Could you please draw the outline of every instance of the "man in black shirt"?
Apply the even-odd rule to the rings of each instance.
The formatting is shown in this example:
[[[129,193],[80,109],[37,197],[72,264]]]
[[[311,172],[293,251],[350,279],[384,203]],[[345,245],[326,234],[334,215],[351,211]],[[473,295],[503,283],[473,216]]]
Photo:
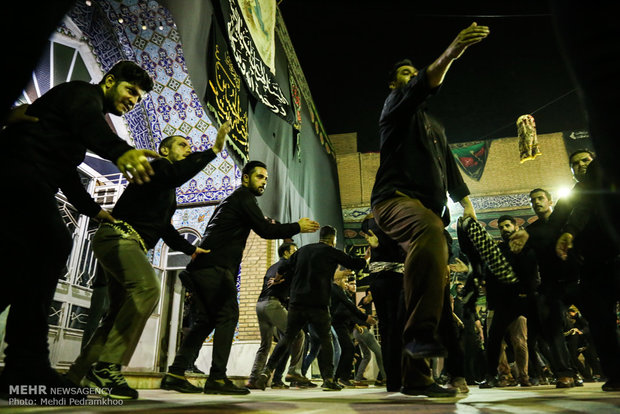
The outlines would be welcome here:
[[[250,392],[247,388],[234,385],[226,376],[226,368],[239,315],[237,296],[236,280],[246,242],[251,230],[261,237],[267,239],[286,239],[298,233],[310,233],[318,230],[318,223],[308,218],[302,218],[296,223],[281,224],[266,218],[260,210],[256,198],[264,193],[268,178],[266,165],[259,161],[249,161],[242,170],[242,185],[220,203],[214,212],[208,224],[199,247],[211,252],[207,255],[199,255],[187,266],[193,286],[194,296],[198,310],[195,322],[179,349],[173,363],[169,368],[169,373],[182,376],[186,368],[194,362],[204,341],[215,329],[212,363],[209,376],[203,391],[210,394],[246,394]]]
[[[278,249],[280,260],[269,267],[264,278],[263,287],[258,299],[256,308],[261,338],[261,342],[256,354],[254,362],[246,387],[250,389],[257,389],[255,382],[265,366],[271,347],[274,334],[274,328],[278,330],[279,339],[284,334],[288,316],[287,306],[288,302],[290,283],[290,279],[281,279],[281,283],[274,283],[278,268],[286,262],[297,249],[296,243],[285,242]],[[303,355],[304,341],[304,336],[301,331],[291,346],[291,358],[287,380],[301,385],[311,382],[301,375],[301,363]],[[281,377],[273,380],[272,385],[282,383]],[[282,346],[283,341],[279,340],[274,350]]]
[[[335,378],[340,386],[353,387],[360,384],[351,382],[354,354],[354,348],[352,332],[356,324],[365,324],[374,325],[376,321],[371,314],[367,314],[359,309],[349,296],[348,274],[344,273],[333,279],[331,294],[330,312],[332,319],[332,325],[336,332],[341,350],[341,355],[335,373]]]
[[[137,398],[138,393],[128,385],[120,371],[121,367],[128,365],[147,321],[158,302],[160,293],[160,282],[146,254],[162,238],[171,249],[181,251],[193,257],[209,251],[191,245],[172,225],[171,220],[176,208],[176,188],[200,172],[223,148],[227,134],[230,130],[230,122],[226,122],[219,130],[213,147],[205,151],[192,153],[189,141],[185,137],[173,136],[163,139],[158,150],[163,157],[151,163],[155,174],[149,183],[143,185],[129,184],[117,202],[112,212],[117,222],[102,224],[93,237],[93,250],[106,275],[110,304],[107,314],[68,372],[68,378],[77,384],[85,374],[86,380],[92,387],[109,388],[111,397],[122,398]],[[169,379],[172,384],[169,388],[200,393],[200,388],[193,387],[182,377]]]
[[[288,321],[285,334],[282,340],[287,347],[292,343],[297,335],[307,323],[312,324],[321,340],[321,350],[318,356],[319,366],[323,380],[323,390],[328,391],[338,391],[342,388],[334,382],[334,367],[331,328],[331,316],[329,310],[333,277],[338,265],[353,270],[361,270],[366,264],[366,260],[351,256],[335,248],[336,238],[336,229],[330,226],[323,226],[320,231],[320,238],[319,242],[303,246],[278,270],[280,277],[291,278]],[[257,381],[257,387],[264,388],[271,374],[286,352],[284,347],[277,352],[272,353],[263,372]]]
[[[112,216],[95,202],[83,186],[77,168],[83,161],[87,150],[114,162],[129,180],[141,184],[148,181],[153,173],[147,157],[159,157],[155,151],[135,149],[114,133],[104,117],[108,113],[120,116],[132,109],[152,87],[153,83],[147,72],[133,62],[123,61],[115,65],[97,85],[81,81],[73,81],[57,85],[27,107],[27,115],[37,118],[38,122],[23,122],[10,125],[0,132],[0,139],[5,146],[19,146],[0,165],[0,172],[6,193],[19,202],[2,203],[1,215],[7,218],[1,227],[0,238],[10,241],[2,250],[2,263],[22,263],[17,273],[5,272],[0,297],[0,310],[11,304],[7,322],[5,367],[0,382],[0,391],[10,384],[59,384],[58,374],[50,367],[48,344],[48,315],[58,278],[62,274],[72,247],[72,237],[59,211],[55,195],[59,188],[79,213],[101,220],[113,221]],[[35,261],[32,256],[32,240],[39,235],[45,235],[45,248],[37,249]]]
[[[378,225],[388,236],[398,242],[407,253],[403,280],[406,315],[403,336],[405,353],[411,358],[418,359],[445,355],[445,349],[435,337],[442,311],[448,252],[443,229],[450,222],[446,205],[448,192],[455,202],[460,202],[464,209],[464,216],[475,218],[474,209],[468,196],[469,191],[461,176],[447,142],[443,127],[427,113],[425,102],[440,86],[453,61],[459,58],[468,47],[484,39],[489,33],[488,27],[473,24],[459,33],[438,59],[429,66],[419,71],[406,59],[395,64],[389,86],[392,90],[384,104],[379,123],[381,140],[380,163],[371,197],[372,212]],[[421,380],[419,384],[412,384],[408,392],[416,392],[432,384]]]
[[[555,255],[555,244],[561,228],[570,214],[572,201],[568,198],[562,199],[552,208],[553,201],[550,192],[537,187],[530,192],[530,199],[532,208],[539,219],[525,227],[525,232],[516,233],[512,242],[534,250],[540,271],[541,281],[537,302],[540,309],[538,323],[541,337],[548,346],[551,368],[557,378],[556,386],[560,388],[569,388],[575,385],[574,377],[576,373],[570,366],[570,357],[562,329],[565,311],[570,304],[576,300],[575,295],[579,277],[579,265],[573,256],[568,262],[564,262]],[[518,238],[520,234],[527,235],[527,243],[523,244]]]
[[[620,300],[620,251],[614,240],[614,234],[603,214],[603,209],[607,207],[608,198],[617,196],[608,176],[604,176],[597,159],[590,160],[587,170],[579,167],[579,159],[584,153],[571,156],[570,160],[573,171],[580,169],[579,183],[575,187],[571,196],[574,200],[571,213],[561,230],[556,245],[556,253],[562,260],[569,260],[571,255],[579,255],[582,259],[580,267],[579,299],[578,304],[580,309],[589,322],[592,338],[601,362],[601,367],[607,380],[602,387],[603,391],[615,392],[620,391],[620,341],[616,334],[617,324],[617,304]]]
[[[518,281],[516,285],[503,283],[489,271],[490,277],[486,278],[488,308],[493,311],[487,342],[487,381],[480,387],[487,388],[499,385],[495,379],[502,349],[502,341],[509,330],[509,326],[521,316],[527,317],[527,334],[513,338],[513,349],[519,375],[519,381],[522,386],[530,386],[527,370],[529,357],[527,336],[533,338],[539,334],[535,324],[538,320],[537,308],[533,305],[540,280],[535,252],[530,248],[525,248],[518,253],[513,253],[509,246],[510,236],[519,230],[516,219],[509,215],[501,215],[498,220],[498,226],[503,241],[499,245],[499,249],[514,271]]]
[[[369,268],[371,283],[370,288],[373,294],[378,320],[378,327],[381,340],[381,348],[386,374],[385,378],[387,391],[398,392],[401,387],[401,370],[402,336],[404,326],[403,317],[404,306],[403,301],[403,271],[405,254],[399,244],[386,235],[377,225],[371,213],[362,221],[362,234],[370,246],[370,257]]]

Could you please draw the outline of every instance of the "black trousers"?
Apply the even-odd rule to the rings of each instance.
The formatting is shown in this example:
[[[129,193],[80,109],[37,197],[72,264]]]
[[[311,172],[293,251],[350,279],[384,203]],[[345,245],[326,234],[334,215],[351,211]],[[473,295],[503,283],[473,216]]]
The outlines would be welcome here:
[[[307,324],[312,324],[316,332],[320,339],[321,350],[317,358],[321,375],[324,380],[331,380],[334,376],[334,370],[333,351],[331,329],[331,316],[328,308],[318,308],[295,304],[290,304],[288,311],[288,318],[286,330],[281,340],[283,345],[273,351],[267,363],[266,368],[270,371],[274,371],[283,358],[287,357],[291,351],[290,347],[297,336]]]
[[[353,344],[352,331],[346,324],[332,324],[336,332],[341,349],[341,353],[338,365],[335,374],[335,378],[343,380],[350,380],[352,376],[353,364],[355,349]]]
[[[438,334],[443,344],[446,348],[448,352],[448,356],[445,360],[445,371],[449,374],[452,379],[459,377],[465,377],[465,358],[463,345],[459,337],[458,327],[454,319],[451,305],[450,292],[449,286],[446,286],[443,310],[438,329]]]
[[[620,300],[620,264],[617,259],[611,261],[594,263],[594,261],[587,261],[583,268],[582,279],[580,286],[581,294],[581,301],[578,306],[588,321],[590,327],[591,337],[599,357],[602,371],[608,381],[620,382],[620,340],[617,334],[616,309],[616,302]]]
[[[486,355],[487,357],[487,376],[496,376],[499,362],[499,358],[501,351],[501,343],[507,331],[509,325],[521,315],[526,316],[526,300],[516,297],[508,298],[504,297],[499,300],[495,307],[488,335]]]
[[[214,331],[212,361],[209,378],[213,380],[226,378],[226,368],[239,316],[239,311],[235,276],[229,270],[219,267],[210,267],[190,272],[190,276],[194,286],[193,296],[195,308],[195,321],[182,343],[177,353],[173,363],[169,368],[170,372],[179,375],[183,375],[188,366],[193,365],[206,338]]]
[[[5,219],[0,227],[0,238],[5,243],[0,252],[0,259],[5,265],[14,264],[13,270],[3,272],[0,278],[0,312],[10,305],[6,328],[5,378],[15,374],[21,377],[31,375],[36,384],[42,370],[50,371],[48,340],[48,317],[57,282],[64,271],[72,246],[72,238],[59,211],[54,190],[45,184],[45,179],[38,170],[28,159],[26,150],[20,150],[2,162],[0,169],[5,191],[17,202],[1,203],[0,213]],[[45,243],[36,248],[38,242]]]
[[[386,373],[386,386],[388,391],[396,392],[400,390],[401,384],[401,357],[403,346],[402,336],[404,327],[403,312],[404,307],[403,290],[403,274],[386,271],[374,274],[373,280],[370,287],[375,305],[378,319],[378,328],[381,340],[381,349],[384,361],[384,366]]]
[[[565,301],[568,297],[566,291],[566,287],[558,283],[548,282],[543,286],[542,284],[540,290],[539,303],[540,337],[548,346],[548,357],[551,368],[556,377],[572,377],[575,373],[571,366],[570,357],[563,332],[564,318],[565,313],[568,306]]]

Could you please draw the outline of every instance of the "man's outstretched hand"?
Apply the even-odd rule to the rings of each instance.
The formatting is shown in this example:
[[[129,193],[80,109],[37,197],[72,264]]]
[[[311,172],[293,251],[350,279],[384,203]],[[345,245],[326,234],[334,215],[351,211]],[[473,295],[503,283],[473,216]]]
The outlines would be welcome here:
[[[459,33],[447,49],[447,53],[448,57],[454,60],[459,58],[468,47],[481,41],[489,35],[490,31],[487,26],[478,26],[476,22],[475,22]]]
[[[116,164],[120,171],[130,183],[142,184],[150,181],[150,176],[154,175],[154,171],[147,157],[156,158],[160,158],[159,154],[153,151],[144,149],[133,149],[126,152],[118,158]]]
[[[304,217],[299,220],[298,223],[300,227],[300,232],[303,233],[312,233],[317,231],[320,227],[319,223],[313,220]]]

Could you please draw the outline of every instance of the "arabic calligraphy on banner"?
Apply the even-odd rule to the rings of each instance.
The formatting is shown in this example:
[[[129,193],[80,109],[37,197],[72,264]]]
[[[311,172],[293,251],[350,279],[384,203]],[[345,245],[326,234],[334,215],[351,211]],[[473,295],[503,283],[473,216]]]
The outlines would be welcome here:
[[[293,115],[290,103],[285,96],[270,69],[263,61],[254,42],[236,1],[232,0],[221,0],[222,10],[224,17],[232,55],[237,67],[247,86],[248,90],[253,96],[277,115],[290,124],[293,124]]]
[[[220,124],[230,119],[232,123],[232,129],[229,135],[228,148],[233,150],[232,154],[241,165],[248,161],[249,151],[248,128],[248,97],[243,83],[239,75],[236,71],[227,48],[227,43],[215,21],[212,25],[210,56],[208,70],[208,84],[205,100],[209,109],[217,118]]]
[[[257,50],[263,61],[275,75],[275,51],[274,32],[276,16],[276,0],[238,0],[239,7],[243,16],[244,20],[253,40]]]

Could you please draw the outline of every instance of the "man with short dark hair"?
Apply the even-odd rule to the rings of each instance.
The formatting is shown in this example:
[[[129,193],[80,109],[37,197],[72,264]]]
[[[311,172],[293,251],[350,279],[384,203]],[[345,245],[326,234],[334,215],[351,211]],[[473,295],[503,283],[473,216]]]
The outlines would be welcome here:
[[[251,230],[264,239],[286,239],[298,233],[310,233],[318,230],[320,224],[308,218],[301,218],[298,222],[282,224],[266,218],[259,207],[256,198],[263,195],[268,179],[267,166],[261,161],[250,161],[242,168],[242,182],[240,187],[219,203],[208,224],[199,246],[211,254],[197,256],[187,267],[193,288],[195,303],[198,309],[195,322],[182,343],[168,372],[181,377],[186,368],[194,362],[204,341],[215,329],[212,361],[209,377],[204,386],[204,392],[210,394],[246,394],[250,392],[247,388],[235,386],[226,376],[226,368],[239,315],[236,281],[247,239]]]
[[[368,323],[370,325],[374,325],[376,321],[371,314],[367,314],[357,307],[351,296],[355,296],[355,280],[348,280],[350,271],[335,277],[332,285],[330,309],[330,313],[332,318],[332,325],[337,335],[341,350],[341,355],[335,371],[335,379],[339,385],[350,388],[362,385],[361,381],[352,382],[351,379],[355,349],[353,341],[353,332],[355,325]]]
[[[620,249],[614,240],[615,236],[604,217],[604,210],[612,198],[618,197],[609,178],[604,175],[597,160],[589,160],[587,154],[581,153],[571,157],[571,166],[574,172],[579,174],[579,183],[575,186],[571,213],[562,227],[555,247],[557,256],[564,260],[569,260],[574,256],[581,257],[580,270],[579,297],[577,304],[589,322],[593,341],[601,362],[601,367],[607,380],[602,387],[602,391],[615,392],[620,391],[620,340],[617,335],[616,309],[620,298]],[[584,163],[589,164],[583,168]]]
[[[351,256],[335,248],[336,242],[336,229],[331,226],[322,226],[320,232],[320,238],[319,242],[304,246],[294,253],[289,260],[279,268],[277,281],[281,278],[290,278],[291,285],[290,289],[289,312],[285,334],[282,340],[286,347],[290,346],[297,335],[307,323],[312,324],[321,342],[321,350],[318,356],[319,367],[323,381],[323,391],[338,391],[342,388],[334,381],[334,366],[331,327],[331,317],[329,309],[331,298],[331,288],[334,275],[339,265],[345,268],[353,270],[361,270],[366,264],[366,259]],[[280,351],[272,353],[256,385],[263,390],[273,371],[286,352],[284,347]]]
[[[538,268],[534,251],[528,248],[524,249],[517,254],[511,251],[508,243],[512,234],[519,230],[516,220],[512,215],[501,215],[497,221],[502,241],[499,245],[499,249],[513,269],[518,279],[516,286],[501,283],[496,276],[486,278],[488,308],[492,313],[487,343],[487,380],[481,387],[486,388],[501,385],[495,378],[502,351],[502,341],[506,334],[513,331],[510,337],[513,347],[519,382],[522,386],[530,386],[528,370],[528,345],[527,341],[530,325],[520,324],[519,317],[526,317],[529,321],[538,321],[538,316],[532,304],[535,298],[539,282]],[[537,335],[536,331],[532,330],[531,335]]]
[[[27,107],[26,114],[39,121],[10,124],[0,132],[0,139],[4,145],[15,149],[0,163],[0,171],[5,193],[18,202],[2,202],[1,216],[7,218],[1,227],[1,239],[9,241],[2,250],[2,263],[21,263],[16,272],[4,272],[0,299],[0,310],[11,304],[7,322],[5,366],[0,381],[0,392],[10,385],[27,384],[45,384],[52,386],[60,384],[58,374],[50,367],[48,341],[48,314],[58,279],[62,273],[72,248],[72,237],[59,211],[55,196],[60,188],[70,203],[82,214],[103,221],[114,221],[113,217],[92,199],[84,187],[77,168],[83,162],[87,149],[115,164],[128,180],[141,184],[149,181],[153,171],[147,157],[159,157],[154,151],[135,149],[112,131],[105,117],[109,113],[120,116],[134,108],[153,87],[153,82],[146,71],[133,62],[121,61],[105,74],[98,85],[82,81],[71,81],[55,86]],[[33,260],[32,240],[41,236],[45,237],[45,248],[36,249],[36,259]]]
[[[436,337],[443,306],[446,267],[448,263],[448,253],[443,230],[450,221],[447,206],[447,193],[464,207],[464,216],[475,218],[475,212],[469,197],[469,191],[461,175],[448,145],[443,126],[426,111],[426,100],[436,93],[452,63],[461,56],[468,47],[483,40],[489,33],[488,27],[474,24],[461,31],[439,58],[422,70],[416,69],[408,59],[395,63],[389,83],[391,91],[384,104],[379,123],[381,146],[380,164],[371,196],[372,211],[377,224],[388,236],[397,241],[407,253],[403,281],[405,306],[404,351],[409,359],[418,359],[445,356],[446,350]],[[449,397],[453,395],[436,385],[426,369],[403,385],[403,393]]]
[[[173,136],[165,138],[158,147],[161,158],[150,163],[156,173],[148,184],[138,185],[133,183],[128,186],[116,203],[112,212],[117,221],[102,224],[93,237],[93,250],[104,272],[108,287],[109,308],[102,322],[71,367],[67,375],[74,383],[79,383],[83,376],[90,385],[107,391],[112,398],[136,399],[139,393],[129,386],[121,372],[121,367],[128,365],[140,338],[145,325],[159,300],[160,292],[160,282],[146,254],[161,238],[170,248],[194,257],[208,251],[191,245],[173,226],[171,221],[176,208],[176,188],[195,176],[222,151],[231,123],[226,121],[218,131],[216,141],[211,149],[192,153],[190,143],[185,137]]]
[[[288,313],[287,309],[290,285],[290,280],[281,279],[281,283],[274,282],[278,268],[286,262],[297,249],[297,244],[290,242],[283,242],[278,249],[280,260],[269,267],[264,277],[263,286],[256,305],[256,310],[261,338],[261,342],[256,354],[253,365],[246,387],[250,389],[257,389],[255,382],[262,371],[269,355],[275,330],[276,330],[279,338],[283,336],[286,328]],[[301,375],[301,367],[304,345],[304,336],[301,331],[291,346],[289,371],[285,379],[301,387],[311,382]],[[271,388],[285,388],[281,376],[272,380]],[[274,352],[282,346],[282,341],[278,340]]]

